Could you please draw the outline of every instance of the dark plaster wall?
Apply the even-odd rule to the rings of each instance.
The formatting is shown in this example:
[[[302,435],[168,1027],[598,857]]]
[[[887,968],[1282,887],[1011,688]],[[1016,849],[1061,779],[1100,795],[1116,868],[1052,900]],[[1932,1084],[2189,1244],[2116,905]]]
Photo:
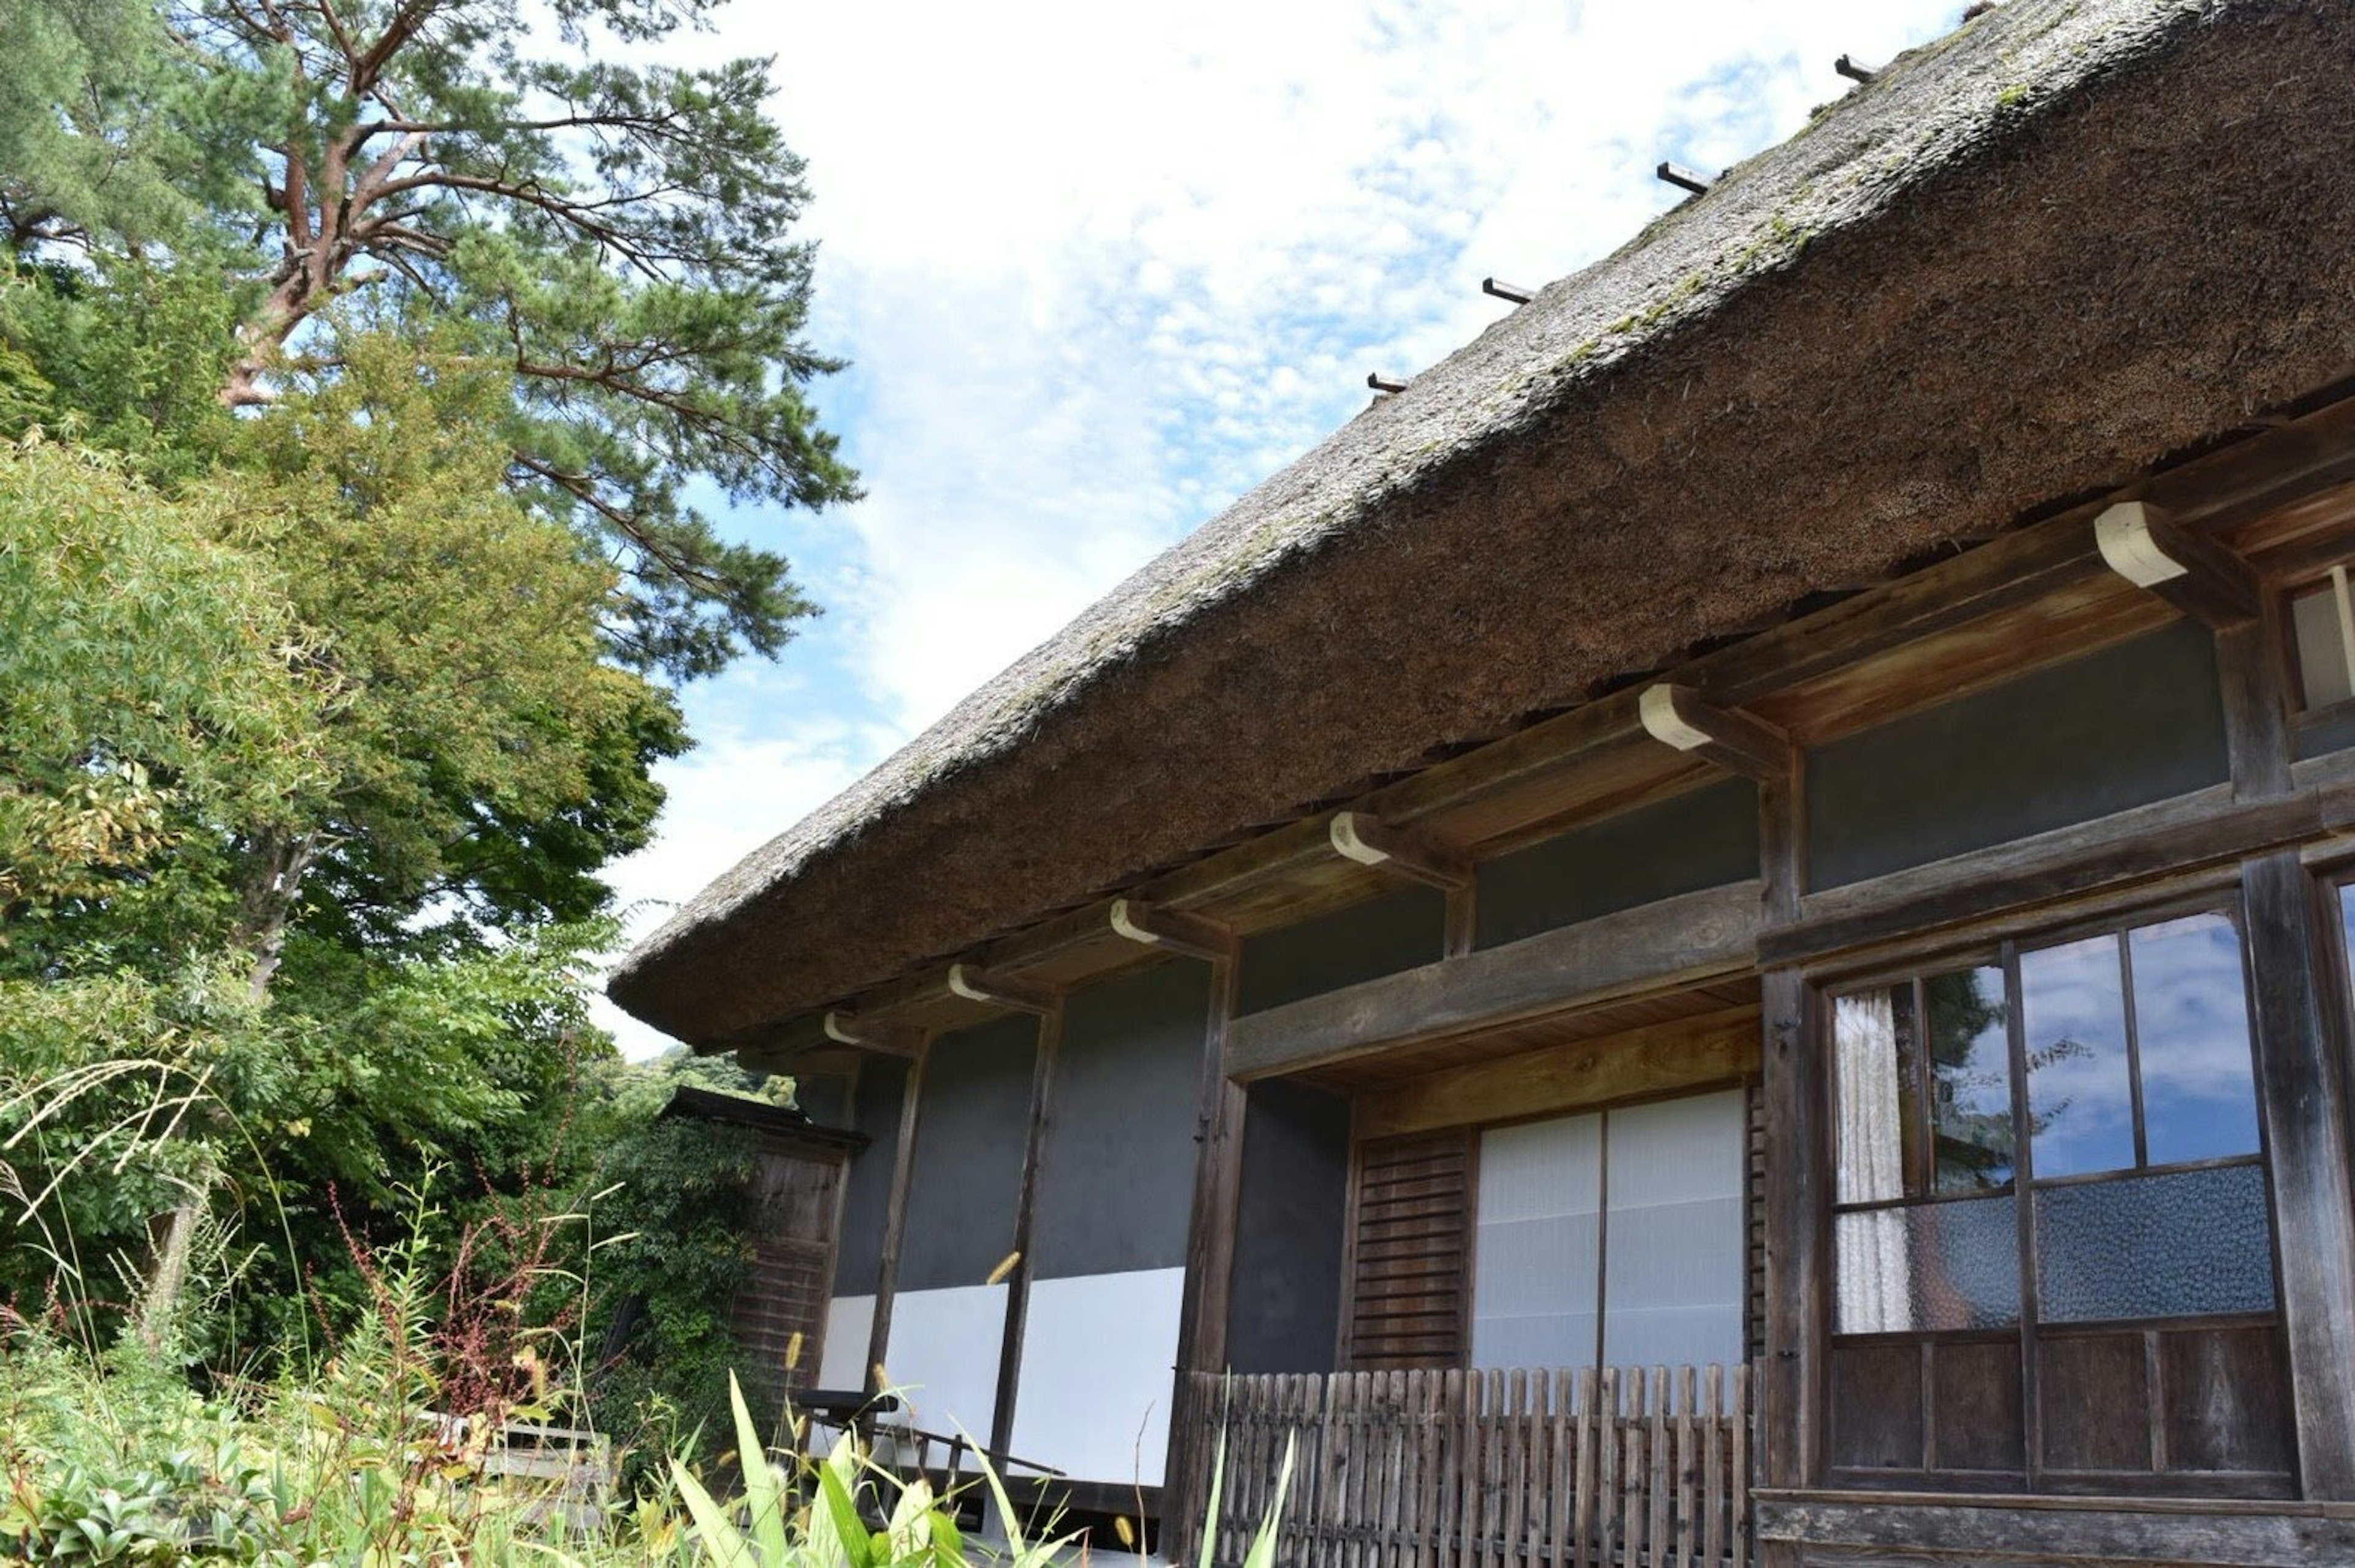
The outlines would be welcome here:
[[[1028,1015],[1016,1015],[937,1039],[930,1045],[897,1288],[910,1291],[982,1284],[1012,1247],[1036,1054],[1037,1021]]]
[[[2082,821],[2223,782],[2228,767],[2212,636],[2204,626],[2186,622],[1833,742],[1807,754],[1806,789],[1811,887],[1828,888]]]
[[[827,1127],[851,1126],[853,1112],[847,1094],[847,1081],[845,1077],[829,1074],[795,1081],[794,1103],[815,1125]]]
[[[1302,1084],[1269,1080],[1251,1086],[1246,1115],[1241,1198],[1229,1315],[1229,1361],[1237,1373],[1320,1372],[1333,1371],[1338,1326],[1349,1155],[1349,1109],[1345,1099]]]
[[[1169,962],[1078,991],[1067,1000],[1052,1106],[1033,1220],[1032,1253],[1036,1276],[1056,1277],[1183,1266],[1198,1148],[1194,1136],[1209,998],[1209,966],[1196,961]]]
[[[906,1063],[880,1057],[861,1064],[848,1125],[873,1140],[850,1159],[845,1192],[834,1289],[838,1296],[862,1296],[875,1292],[906,1075]]]
[[[1237,1013],[1251,1013],[1434,961],[1444,955],[1445,897],[1436,890],[1413,886],[1377,896],[1302,923],[1246,938],[1241,948]]]
[[[1487,947],[1672,896],[1754,878],[1759,872],[1758,805],[1755,787],[1745,781],[1727,781],[1586,825],[1485,863],[1477,870],[1476,946]]]

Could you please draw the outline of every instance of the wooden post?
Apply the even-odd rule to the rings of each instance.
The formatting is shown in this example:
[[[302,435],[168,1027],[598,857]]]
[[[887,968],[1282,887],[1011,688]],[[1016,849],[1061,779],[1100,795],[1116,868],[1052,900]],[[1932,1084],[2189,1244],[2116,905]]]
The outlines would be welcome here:
[[[1176,1374],[1180,1385],[1192,1372],[1217,1372],[1225,1367],[1229,1299],[1241,1182],[1245,1090],[1228,1075],[1225,1059],[1226,1030],[1234,1008],[1239,974],[1237,959],[1231,948],[1210,960],[1210,998],[1205,1033],[1198,1108],[1198,1166],[1190,1215]],[[1168,1443],[1164,1496],[1182,1497],[1178,1485],[1187,1472],[1188,1448],[1203,1433],[1172,1431]]]
[[[2345,1011],[2331,990],[2344,985],[2334,945],[2324,939],[2318,888],[2296,851],[2285,848],[2243,862],[2243,895],[2252,975],[2260,1102],[2273,1177],[2284,1319],[2293,1389],[2301,1495],[2311,1501],[2355,1499],[2355,1198],[2348,1137],[2346,1070],[2339,1041]],[[2287,695],[2271,627],[2262,619],[2223,624],[2215,635],[2235,797],[2254,800],[2288,795],[2293,786]]]
[[[993,1466],[1003,1477],[1011,1447],[1032,1271],[1032,1226],[1036,1195],[1043,1164],[1043,1145],[1050,1126],[1063,1008],[1059,997],[1039,1015],[1028,1123],[1012,1243],[1016,1262],[1007,1282],[1008,1290],[991,1428],[989,1455]]]
[[[2284,1317],[2294,1394],[2301,1496],[2311,1501],[2355,1499],[2355,1240],[2350,1240],[2350,1215],[2355,1212],[2355,1181],[2350,1179],[2345,1110],[2346,1075],[2321,987],[2336,964],[2318,930],[2317,886],[2296,852],[2285,849],[2244,863],[2243,892],[2251,953],[2261,1104],[2273,1176]]]
[[[870,1396],[883,1392],[880,1377],[887,1353],[901,1246],[904,1234],[915,1145],[920,1127],[923,1082],[930,1053],[930,1040],[919,1043],[907,1069],[877,1279],[876,1298],[864,1377]]]
[[[1766,1125],[1764,1226],[1766,1260],[1764,1413],[1758,1477],[1737,1477],[1736,1484],[1791,1487],[1809,1484],[1817,1477],[1817,1395],[1825,1357],[1822,1277],[1828,1262],[1823,1240],[1827,1195],[1824,1137],[1829,1093],[1811,987],[1796,966],[1782,966],[1762,975],[1762,1084]],[[1761,866],[1764,920],[1768,930],[1796,919],[1804,875],[1804,785],[1796,752],[1789,773],[1760,782]]]

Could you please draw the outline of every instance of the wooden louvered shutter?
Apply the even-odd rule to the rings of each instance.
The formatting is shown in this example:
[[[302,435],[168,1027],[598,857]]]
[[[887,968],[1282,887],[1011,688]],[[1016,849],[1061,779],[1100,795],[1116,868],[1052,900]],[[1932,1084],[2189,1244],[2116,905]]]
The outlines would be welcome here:
[[[1461,1367],[1468,1350],[1469,1256],[1473,1220],[1474,1143],[1468,1131],[1369,1142],[1359,1150],[1350,1266],[1348,1364],[1355,1370]]]

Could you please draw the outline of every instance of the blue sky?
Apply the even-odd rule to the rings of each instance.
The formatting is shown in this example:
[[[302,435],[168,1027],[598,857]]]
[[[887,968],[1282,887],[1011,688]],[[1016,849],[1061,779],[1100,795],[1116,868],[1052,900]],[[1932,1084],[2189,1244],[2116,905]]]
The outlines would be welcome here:
[[[1478,293],[1482,276],[1540,284],[1609,252],[1678,197],[1650,175],[1661,158],[1714,170],[1783,138],[1849,86],[1830,67],[1843,51],[1873,64],[1955,24],[1962,0],[1189,0],[1189,4],[739,4],[697,51],[774,55],[775,111],[810,170],[805,235],[820,242],[813,341],[853,364],[815,396],[867,485],[866,500],[821,516],[741,510],[727,527],[787,555],[826,613],[774,662],[744,665],[685,694],[698,751],[662,770],[672,797],[656,843],[614,869],[634,933],[848,783],[1125,575],[1363,407],[1369,369],[1406,375],[1439,358],[1507,308]],[[667,1042],[607,1008],[602,1015],[634,1055]]]

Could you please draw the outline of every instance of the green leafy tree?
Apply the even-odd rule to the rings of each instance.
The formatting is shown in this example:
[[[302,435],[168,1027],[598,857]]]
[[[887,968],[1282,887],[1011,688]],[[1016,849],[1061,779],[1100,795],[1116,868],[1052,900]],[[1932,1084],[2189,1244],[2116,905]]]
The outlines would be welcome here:
[[[38,923],[117,904],[202,903],[209,897],[199,871],[229,824],[254,833],[284,830],[329,776],[317,724],[328,694],[309,669],[303,629],[275,564],[229,539],[241,502],[231,485],[176,501],[157,494],[111,459],[37,443],[0,443],[0,932],[20,941]]]
[[[812,251],[793,233],[806,197],[803,167],[766,111],[766,60],[743,59],[709,68],[613,64],[709,17],[713,0],[564,0],[543,14],[501,0],[165,0],[143,9],[107,0],[0,0],[40,47],[0,69],[0,147],[24,147],[20,162],[0,161],[0,201],[21,258],[140,259],[199,269],[238,312],[212,393],[232,408],[272,405],[293,375],[334,368],[335,353],[315,330],[323,316],[357,293],[410,320],[439,323],[508,378],[501,427],[506,482],[563,511],[623,572],[603,618],[610,648],[626,663],[684,678],[711,673],[742,652],[774,653],[810,608],[778,556],[724,540],[685,496],[699,482],[736,501],[816,507],[855,495],[855,482],[806,398],[810,382],[837,365],[805,342]]]

